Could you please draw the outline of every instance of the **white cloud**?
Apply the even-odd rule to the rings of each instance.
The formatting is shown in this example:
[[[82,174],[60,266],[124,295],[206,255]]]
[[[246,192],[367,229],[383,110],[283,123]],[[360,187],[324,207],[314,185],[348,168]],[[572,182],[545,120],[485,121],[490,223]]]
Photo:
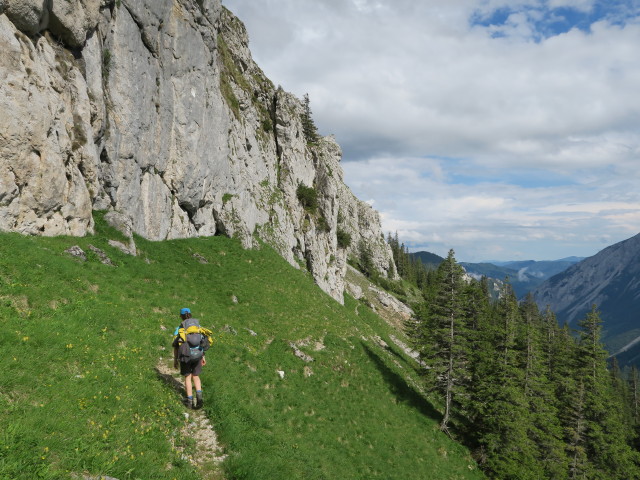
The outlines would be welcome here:
[[[549,6],[552,8],[570,8],[584,12],[589,12],[593,10],[595,4],[595,0],[549,0]]]
[[[570,8],[584,12],[589,12],[593,10],[595,2],[594,0],[549,0],[549,7],[554,8]]]
[[[424,159],[407,158],[391,161],[388,157],[362,162],[350,162],[343,165],[347,179],[352,177],[351,188],[362,198],[375,197],[385,231],[398,233],[400,238],[415,249],[424,249],[444,256],[450,247],[455,249],[459,259],[470,261],[493,259],[517,259],[521,258],[554,259],[571,255],[590,256],[610,244],[636,234],[640,223],[640,193],[630,190],[637,181],[631,180],[619,194],[610,191],[600,199],[594,199],[594,186],[581,184],[535,187],[527,187],[490,181],[470,186],[452,182],[451,178],[441,172],[446,161],[439,162],[441,168],[434,167],[432,158],[429,170],[422,172],[420,167]],[[438,172],[438,176],[431,176],[429,172]]]
[[[345,152],[345,179],[359,197],[373,201],[387,227],[418,247],[437,247],[441,255],[453,246],[461,259],[536,257],[540,259],[592,254],[609,242],[619,241],[640,230],[640,173],[637,167],[640,154],[640,22],[628,17],[623,24],[613,24],[605,16],[586,32],[576,28],[554,36],[541,37],[535,28],[546,8],[569,7],[580,12],[593,12],[594,0],[424,0],[222,0],[247,24],[253,56],[273,81],[301,97],[308,91],[314,116],[322,134],[333,133]],[[487,19],[502,6],[513,12],[502,27],[485,27],[472,20]],[[618,20],[622,9],[610,13]]]

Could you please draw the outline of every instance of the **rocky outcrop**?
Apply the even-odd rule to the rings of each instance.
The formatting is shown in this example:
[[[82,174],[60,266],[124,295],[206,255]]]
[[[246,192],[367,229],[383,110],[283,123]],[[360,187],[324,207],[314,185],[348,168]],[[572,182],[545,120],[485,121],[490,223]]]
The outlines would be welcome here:
[[[392,255],[382,236],[378,215],[371,207],[357,199],[343,183],[340,148],[330,136],[309,144],[302,127],[303,104],[298,98],[271,84],[251,58],[247,34],[241,22],[214,0],[70,0],[60,1],[0,0],[0,117],[7,120],[0,125],[0,229],[40,235],[83,235],[93,231],[92,210],[111,210],[127,218],[134,233],[156,240],[225,234],[239,238],[247,248],[269,243],[291,264],[307,267],[320,287],[341,302],[347,257],[366,247],[375,266],[384,275],[390,267]],[[314,198],[313,205],[300,195],[301,184]]]

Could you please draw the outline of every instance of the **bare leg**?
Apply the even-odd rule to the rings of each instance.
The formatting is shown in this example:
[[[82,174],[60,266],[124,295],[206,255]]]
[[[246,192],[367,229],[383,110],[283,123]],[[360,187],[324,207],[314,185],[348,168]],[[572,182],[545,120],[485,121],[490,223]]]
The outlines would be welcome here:
[[[200,381],[198,377],[193,377],[192,374],[189,374],[185,376],[185,388],[186,396],[188,397],[192,396],[192,381],[191,383],[192,378],[197,379],[197,383],[200,384]]]
[[[202,408],[203,404],[203,399],[202,395],[201,384],[199,376],[194,375],[193,378],[194,383],[196,390],[196,403],[194,408],[198,409]]]

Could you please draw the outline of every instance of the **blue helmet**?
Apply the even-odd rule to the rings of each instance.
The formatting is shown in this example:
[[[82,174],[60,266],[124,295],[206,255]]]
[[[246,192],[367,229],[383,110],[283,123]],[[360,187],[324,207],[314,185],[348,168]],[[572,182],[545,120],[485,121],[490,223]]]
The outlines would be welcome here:
[[[180,310],[180,314],[183,315],[188,313],[192,313],[191,312],[189,308],[183,308]]]

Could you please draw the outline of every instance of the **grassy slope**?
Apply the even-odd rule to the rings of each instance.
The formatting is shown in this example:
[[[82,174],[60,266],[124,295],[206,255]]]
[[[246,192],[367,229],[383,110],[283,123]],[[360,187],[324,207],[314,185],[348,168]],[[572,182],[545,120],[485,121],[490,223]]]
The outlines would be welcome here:
[[[294,269],[268,248],[246,252],[235,240],[219,237],[155,243],[137,239],[140,256],[131,258],[108,246],[107,239],[120,236],[98,221],[98,235],[85,238],[36,238],[0,233],[0,346],[4,363],[0,376],[0,479],[69,478],[70,474],[108,475],[120,479],[216,478],[215,470],[195,469],[180,455],[179,448],[193,445],[179,433],[185,419],[179,397],[153,370],[158,361],[169,362],[171,335],[180,306],[189,306],[204,326],[214,327],[216,340],[203,373],[207,414],[212,420],[229,457],[223,466],[226,479],[327,479],[344,478],[453,479],[482,478],[465,449],[438,431],[436,410],[412,385],[418,380],[413,365],[399,349],[381,347],[374,337],[388,341],[389,327],[367,309],[348,297],[343,308],[319,290],[306,273]],[[106,251],[118,267],[104,266],[88,248],[90,243]],[[90,254],[86,263],[72,258],[62,251],[76,243]],[[288,342],[307,341],[299,348],[315,360],[307,363],[296,357]],[[202,255],[210,263],[202,264],[193,254]]]

